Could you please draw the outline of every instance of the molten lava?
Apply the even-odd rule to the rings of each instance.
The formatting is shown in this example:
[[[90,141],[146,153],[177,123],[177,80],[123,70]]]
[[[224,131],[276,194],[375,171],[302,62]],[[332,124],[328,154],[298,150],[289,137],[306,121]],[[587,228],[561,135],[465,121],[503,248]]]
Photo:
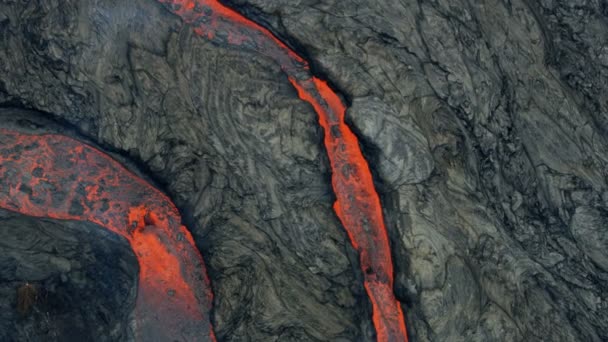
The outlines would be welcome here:
[[[300,98],[312,105],[318,116],[325,133],[324,141],[332,168],[332,184],[337,200],[334,206],[335,211],[346,230],[354,247],[359,253],[364,276],[364,286],[373,306],[373,319],[378,341],[408,341],[403,312],[393,293],[393,270],[388,235],[385,227],[379,198],[375,190],[369,167],[360,150],[357,138],[344,122],[345,107],[339,97],[326,83],[311,75],[308,63],[274,36],[271,32],[215,0],[158,0],[188,23],[193,25],[195,32],[205,38],[217,43],[255,51],[273,59],[279,64],[291,83],[297,90]]]
[[[205,335],[210,340],[216,340],[208,317],[212,301],[212,295],[202,259],[189,232],[180,224],[181,220],[178,211],[167,197],[102,152],[81,142],[64,136],[48,134],[34,135],[0,129],[0,207],[31,216],[94,222],[127,239],[139,261],[140,271],[136,306],[137,336],[139,340],[199,340]]]

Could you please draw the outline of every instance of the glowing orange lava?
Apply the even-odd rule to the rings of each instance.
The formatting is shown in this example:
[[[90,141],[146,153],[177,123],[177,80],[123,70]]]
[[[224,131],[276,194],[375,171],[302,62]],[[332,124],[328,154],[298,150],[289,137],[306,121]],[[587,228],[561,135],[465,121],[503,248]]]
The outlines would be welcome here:
[[[136,335],[139,340],[165,340],[196,341],[207,335],[209,340],[216,340],[208,317],[212,301],[212,294],[201,255],[196,248],[189,232],[180,224],[181,220],[177,209],[165,195],[100,151],[79,141],[64,136],[49,134],[32,135],[0,128],[0,207],[31,216],[94,222],[127,239],[139,262],[140,269],[136,307]]]
[[[279,64],[291,83],[297,90],[300,98],[312,105],[318,115],[320,124],[324,128],[325,136],[324,141],[332,168],[332,183],[337,200],[334,206],[335,211],[345,228],[354,247],[359,253],[364,276],[364,285],[373,307],[373,319],[378,341],[407,341],[407,334],[404,317],[400,304],[395,298],[393,290],[393,270],[388,235],[385,227],[379,198],[375,190],[370,170],[360,150],[357,138],[344,122],[345,106],[337,95],[326,83],[311,75],[308,63],[274,36],[271,32],[215,0],[158,0],[185,21],[193,26],[195,32],[207,39],[217,43],[255,51],[273,59]]]

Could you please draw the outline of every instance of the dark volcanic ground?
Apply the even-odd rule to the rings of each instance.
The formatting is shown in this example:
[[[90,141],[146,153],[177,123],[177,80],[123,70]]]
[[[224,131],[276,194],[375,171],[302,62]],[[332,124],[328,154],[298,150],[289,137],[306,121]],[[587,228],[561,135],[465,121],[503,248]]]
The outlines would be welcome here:
[[[137,275],[137,262],[127,242],[109,233],[102,227],[83,222],[71,222],[33,218],[0,210],[0,341],[125,341],[134,335],[130,327],[132,308],[135,303]],[[19,306],[18,301],[31,296],[18,295],[18,291],[26,287],[26,281],[35,289],[30,306]]]
[[[329,0],[325,1],[233,0],[248,17],[266,24],[299,49],[349,102],[348,118],[361,139],[383,200],[396,268],[396,293],[403,303],[412,341],[608,341],[608,194],[606,183],[608,152],[608,5],[603,1],[391,1]],[[300,100],[276,64],[264,56],[206,43],[154,0],[33,1],[0,1],[0,103],[4,107],[32,108],[74,126],[95,141],[140,163],[164,188],[182,210],[204,256],[215,293],[214,321],[218,338],[227,341],[372,341],[370,305],[363,291],[357,257],[332,210],[333,197],[328,165],[314,111]],[[117,308],[107,323],[83,313],[80,317],[98,331],[116,330],[115,339],[121,341],[133,299],[127,280],[135,277],[134,262],[126,264],[129,272],[108,268],[79,248],[125,248],[118,240],[97,241],[83,229],[63,231],[64,224],[46,222],[36,229],[53,232],[48,244],[78,240],[50,254],[105,272],[125,273],[112,298],[97,298],[100,307]],[[0,259],[0,291],[12,294],[23,280],[59,282],[67,262],[27,274],[4,273],[14,261]],[[95,292],[95,278],[66,276],[63,284],[81,280],[83,299]],[[24,328],[14,312],[3,312],[1,325]],[[31,255],[51,258],[30,246],[32,253],[14,252],[23,263]],[[59,328],[63,323],[59,312],[51,321]],[[7,222],[0,232],[14,237]],[[36,312],[29,320],[44,320]]]

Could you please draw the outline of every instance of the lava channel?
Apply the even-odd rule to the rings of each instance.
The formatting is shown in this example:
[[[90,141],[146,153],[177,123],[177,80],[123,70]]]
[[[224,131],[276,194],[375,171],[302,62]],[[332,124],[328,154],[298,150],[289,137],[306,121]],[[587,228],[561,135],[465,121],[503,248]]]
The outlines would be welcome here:
[[[185,22],[193,26],[195,32],[206,39],[222,45],[227,45],[260,53],[274,60],[279,65],[297,91],[301,99],[311,104],[318,116],[320,125],[324,128],[324,143],[330,160],[332,171],[332,184],[337,200],[333,208],[348,233],[352,244],[359,254],[364,277],[364,286],[372,304],[373,312],[373,319],[378,341],[408,341],[403,312],[393,292],[393,269],[389,241],[384,221],[379,197],[375,189],[369,167],[359,147],[358,139],[344,122],[346,108],[336,93],[323,81],[313,76],[306,61],[277,38],[267,29],[246,18],[237,12],[215,0],[158,0]]]
[[[192,236],[181,223],[179,212],[168,197],[100,151],[79,141],[61,135],[47,134],[32,135],[0,128],[0,207],[9,210],[36,217],[87,221],[100,225],[125,238],[130,244],[139,263],[139,278],[135,313],[136,323],[135,334],[137,339],[143,341],[195,341],[203,339],[216,341],[209,317],[212,300],[212,294],[202,257],[195,246]]]

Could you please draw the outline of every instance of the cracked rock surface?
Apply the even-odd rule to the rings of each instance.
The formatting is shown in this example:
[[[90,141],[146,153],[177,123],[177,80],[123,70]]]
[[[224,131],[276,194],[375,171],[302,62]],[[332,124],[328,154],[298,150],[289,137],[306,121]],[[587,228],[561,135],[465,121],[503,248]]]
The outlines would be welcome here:
[[[606,185],[608,148],[608,6],[605,1],[329,0],[235,0],[230,3],[247,16],[266,25],[300,50],[349,102],[348,120],[359,136],[381,193],[394,254],[396,293],[403,304],[412,341],[608,341],[608,193]],[[75,126],[94,141],[141,163],[181,208],[206,260],[215,295],[214,323],[220,341],[373,341],[370,306],[362,288],[356,254],[333,213],[329,169],[313,108],[300,101],[277,65],[263,56],[207,43],[152,0],[116,1],[37,0],[25,1],[0,1],[0,104],[35,109]]]

